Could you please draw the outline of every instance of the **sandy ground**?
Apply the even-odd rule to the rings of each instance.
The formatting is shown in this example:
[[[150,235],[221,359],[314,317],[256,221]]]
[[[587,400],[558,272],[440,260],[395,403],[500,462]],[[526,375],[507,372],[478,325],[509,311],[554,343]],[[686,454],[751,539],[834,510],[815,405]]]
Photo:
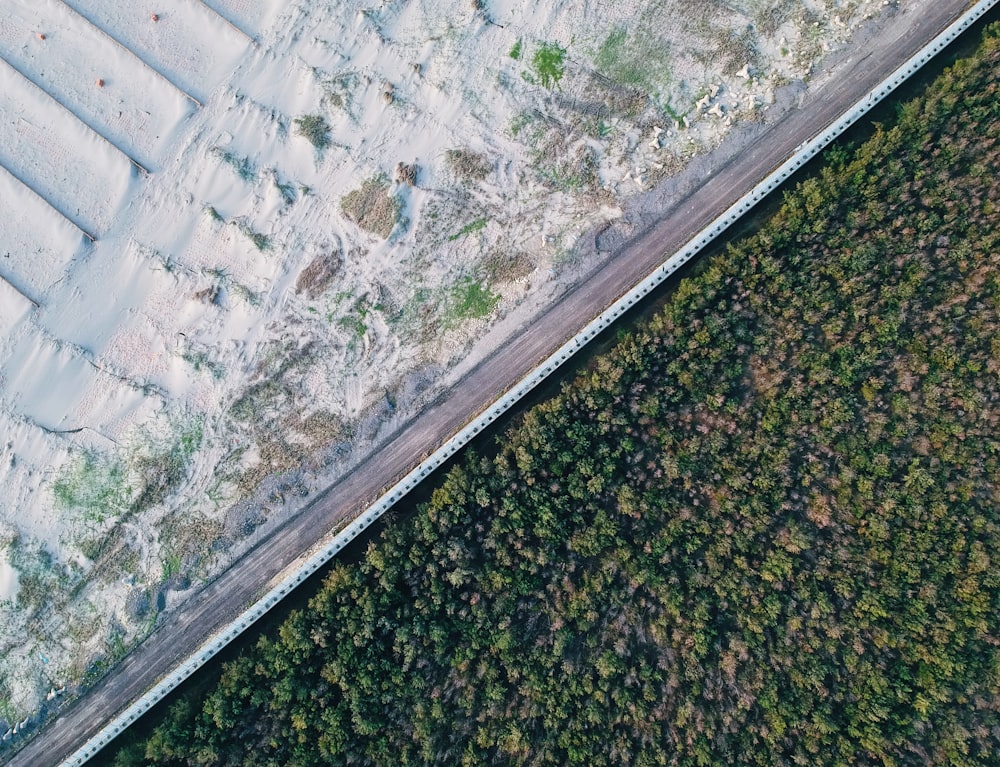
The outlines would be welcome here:
[[[113,3],[109,0],[8,0],[0,25],[0,436],[0,720],[16,723],[60,702],[49,691],[86,683],[185,601],[184,597],[374,448],[381,437],[431,399],[654,216],[771,113],[791,105],[825,55],[846,45],[869,17],[890,24],[893,8],[879,2],[748,0],[733,3],[560,1],[518,2],[384,2],[360,11],[350,4],[229,0]]]

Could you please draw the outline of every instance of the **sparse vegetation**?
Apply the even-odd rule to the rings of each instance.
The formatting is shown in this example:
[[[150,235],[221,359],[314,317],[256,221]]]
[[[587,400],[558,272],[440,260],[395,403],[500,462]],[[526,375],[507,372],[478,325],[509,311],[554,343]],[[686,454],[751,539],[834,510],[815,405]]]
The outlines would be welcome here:
[[[445,158],[446,164],[449,170],[458,177],[469,180],[483,180],[493,171],[493,164],[482,154],[466,149],[451,149],[446,151]]]
[[[210,355],[208,348],[196,348],[189,346],[185,346],[180,353],[180,357],[191,365],[196,372],[206,371],[216,380],[221,380],[225,373],[225,368],[223,364]]]
[[[298,198],[296,185],[286,182],[281,182],[275,174],[274,180],[275,186],[285,203],[290,205],[295,203]]]
[[[323,103],[334,109],[338,109],[350,114],[355,93],[360,84],[360,77],[356,72],[348,71],[327,77],[322,80],[323,95]]]
[[[789,18],[791,9],[794,5],[787,1],[771,5],[761,8],[756,17],[756,25],[762,34],[769,36],[775,35],[782,24]]]
[[[533,164],[537,171],[538,177],[551,188],[566,192],[593,191],[599,187],[598,160],[592,148],[588,146],[579,146],[575,150],[567,147],[567,138],[564,132],[556,128],[547,132],[544,138],[538,141],[533,154]]]
[[[526,277],[535,269],[530,257],[525,253],[511,253],[505,250],[497,249],[488,254],[481,263],[479,269],[488,282],[498,284],[514,282]]]
[[[52,491],[56,506],[64,510],[80,512],[88,525],[99,526],[110,519],[119,517],[129,509],[131,494],[125,465],[118,460],[90,451],[85,451],[73,458],[52,485]]]
[[[398,197],[390,192],[390,186],[383,177],[377,177],[366,180],[360,188],[349,193],[341,200],[341,210],[348,219],[363,229],[383,239],[387,239],[400,220],[402,204]]]
[[[52,485],[53,498],[58,508],[81,514],[86,526],[100,530],[105,523],[118,518],[129,512],[156,505],[177,488],[186,475],[191,458],[200,445],[202,430],[200,419],[172,425],[162,432],[146,429],[130,441],[127,459],[114,454],[103,454],[92,451],[84,451],[71,460]]]
[[[69,586],[66,574],[56,567],[50,552],[37,541],[18,538],[11,543],[8,550],[9,561],[18,574],[19,586],[16,603],[18,608],[33,614],[51,602],[54,594],[64,593]]]
[[[214,551],[214,545],[223,535],[223,526],[219,520],[209,518],[197,512],[186,511],[169,514],[158,525],[158,538],[161,546],[162,570],[159,589],[183,591],[190,587],[193,578],[201,578],[205,576]]]
[[[352,342],[363,338],[368,329],[368,315],[377,307],[373,307],[367,294],[353,301],[348,311],[337,319],[337,325],[350,333]]]
[[[294,119],[297,134],[307,139],[317,151],[321,152],[329,146],[331,142],[329,124],[322,115],[313,114],[300,117]]]
[[[738,32],[734,30],[730,30],[720,33],[718,40],[718,51],[725,61],[723,73],[731,77],[746,66],[759,67],[759,55],[757,33],[751,25]]]
[[[234,222],[238,229],[259,251],[264,252],[270,250],[272,246],[272,242],[270,237],[253,229],[249,222],[243,219]]]
[[[324,444],[315,442],[326,432],[341,434],[345,426],[339,419],[325,411],[315,411],[302,401],[303,381],[313,366],[318,350],[314,344],[299,345],[286,342],[275,342],[261,354],[255,376],[256,382],[248,386],[227,410],[229,416],[246,439],[257,448],[247,456],[235,455],[225,478],[245,497],[253,492],[265,478],[297,467],[309,453]],[[364,311],[367,305],[359,301],[358,305]]]
[[[236,155],[228,150],[217,147],[212,150],[217,157],[232,168],[242,180],[248,183],[252,183],[256,180],[258,172],[256,165],[251,161],[249,157]]]
[[[137,485],[140,489],[132,502],[132,508],[145,508],[160,503],[171,493],[176,490],[187,476],[192,458],[200,446],[203,435],[203,425],[201,419],[191,419],[186,421],[172,423],[169,428],[160,433],[150,430],[146,431],[131,452],[129,463],[132,474],[138,479]]]
[[[618,27],[610,32],[599,48],[594,58],[594,64],[598,72],[619,85],[640,89],[648,95],[658,96],[670,81],[670,51],[664,41],[655,38],[652,31],[641,29],[631,34],[623,27]]]
[[[522,112],[515,115],[511,120],[509,130],[512,136],[516,138],[528,126],[536,120],[532,114],[526,112]]]
[[[475,233],[480,231],[486,227],[488,221],[484,216],[469,223],[456,233],[448,238],[449,241],[455,241],[469,234]]]

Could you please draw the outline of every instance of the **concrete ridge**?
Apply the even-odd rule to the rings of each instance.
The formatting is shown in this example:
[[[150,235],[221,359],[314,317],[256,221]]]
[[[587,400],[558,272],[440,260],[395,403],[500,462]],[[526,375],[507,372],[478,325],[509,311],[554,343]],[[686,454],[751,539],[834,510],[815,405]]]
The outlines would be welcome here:
[[[795,153],[645,278],[526,375],[515,385],[389,489],[356,518],[227,626],[207,640],[186,660],[112,720],[61,763],[61,767],[78,767],[82,765],[265,614],[294,589],[328,562],[403,497],[592,340],[686,263],[886,97],[995,6],[1000,0],[979,0],[881,83],[867,93],[836,121],[799,146]]]

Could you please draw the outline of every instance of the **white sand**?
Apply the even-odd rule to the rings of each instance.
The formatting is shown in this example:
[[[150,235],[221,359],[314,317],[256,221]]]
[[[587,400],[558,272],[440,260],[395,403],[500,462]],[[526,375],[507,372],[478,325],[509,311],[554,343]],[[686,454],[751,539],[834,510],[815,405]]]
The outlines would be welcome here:
[[[0,632],[0,680],[12,693],[0,718],[20,716],[40,706],[50,681],[74,683],[115,634],[129,642],[148,631],[159,593],[175,609],[185,595],[162,581],[177,564],[195,578],[209,577],[356,460],[379,436],[472,364],[490,327],[510,332],[577,277],[580,236],[620,217],[628,201],[719,143],[731,125],[758,118],[781,84],[807,75],[825,50],[837,48],[880,3],[803,0],[755,41],[755,65],[741,73],[717,49],[780,2],[731,3],[724,17],[687,2],[497,1],[478,14],[466,0],[374,4],[368,11],[348,3],[193,0],[9,0],[0,19],[0,195],[0,537],[17,556],[0,561],[0,602]],[[385,176],[407,219],[384,241],[353,224],[341,213],[341,198],[376,176]],[[545,40],[566,46],[565,74],[555,89],[541,88],[531,62]],[[450,149],[475,150],[491,167],[482,180],[455,175],[445,160]],[[497,309],[474,321],[458,316],[473,281],[498,298]],[[296,129],[295,118],[321,114],[330,126],[330,145],[320,153]],[[327,253],[334,267],[325,290],[295,290],[303,270]],[[643,90],[690,122],[688,130],[622,82],[638,77]],[[419,164],[417,187],[391,183],[398,162]],[[625,47],[609,59],[610,33],[620,28]],[[520,39],[520,61],[508,55]]]
[[[18,585],[18,579],[17,572],[8,562],[0,562],[0,601],[11,600],[15,600],[17,595]]]

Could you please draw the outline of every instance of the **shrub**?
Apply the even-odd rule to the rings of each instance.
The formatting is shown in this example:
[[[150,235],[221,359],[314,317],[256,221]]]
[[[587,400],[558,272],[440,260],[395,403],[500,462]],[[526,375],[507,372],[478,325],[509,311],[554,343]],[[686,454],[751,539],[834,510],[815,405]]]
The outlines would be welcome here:
[[[294,120],[297,134],[307,139],[319,151],[324,150],[330,143],[330,127],[325,118],[321,115],[305,115]]]
[[[492,171],[493,166],[486,156],[467,149],[450,149],[445,152],[445,161],[448,168],[454,175],[471,180],[482,180]]]
[[[398,197],[389,193],[389,184],[382,178],[373,178],[368,180],[359,188],[345,195],[341,202],[341,210],[347,218],[363,229],[386,240],[400,219],[402,204]]]
[[[542,44],[533,57],[533,66],[541,85],[546,88],[550,88],[562,79],[565,67],[564,61],[567,50],[557,43],[550,42]]]

